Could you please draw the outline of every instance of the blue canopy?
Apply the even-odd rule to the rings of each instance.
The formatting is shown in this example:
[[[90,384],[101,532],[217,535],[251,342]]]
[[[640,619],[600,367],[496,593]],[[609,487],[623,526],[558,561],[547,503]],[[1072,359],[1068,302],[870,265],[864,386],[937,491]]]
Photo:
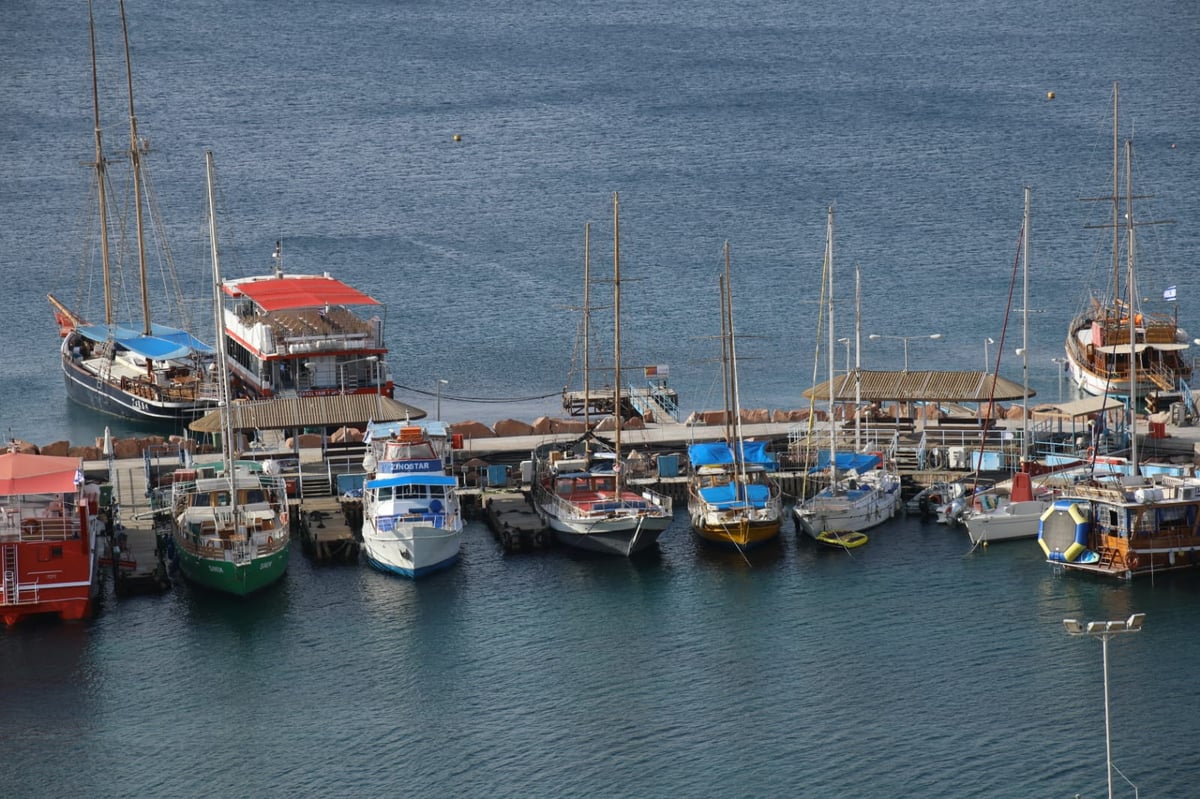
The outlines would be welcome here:
[[[731,446],[723,442],[705,442],[690,444],[688,450],[689,459],[693,466],[712,465],[725,465],[734,463],[734,453]],[[742,450],[744,462],[770,465],[775,463],[766,451],[767,441],[742,441]]]
[[[425,473],[423,474],[398,474],[368,481],[366,485],[368,489],[384,487],[390,487],[406,485],[422,485],[453,486],[457,485],[457,479],[453,476]]]
[[[881,459],[879,455],[872,453],[861,453],[840,452],[836,453],[836,466],[839,471],[848,471],[852,469],[860,473],[873,469],[881,465]],[[830,459],[828,451],[821,451],[818,455],[817,465],[810,471],[819,472],[829,468]]]
[[[78,333],[88,339],[98,342],[113,341],[120,346],[140,356],[153,360],[166,360],[186,357],[192,354],[210,355],[214,353],[213,348],[197,339],[182,329],[156,324],[151,325],[152,334],[148,336],[136,330],[116,325],[89,325],[76,328]]]
[[[748,504],[754,507],[764,507],[770,496],[770,489],[767,485],[754,484],[744,485],[743,497],[737,497],[736,487],[732,482],[721,485],[701,488],[699,494],[706,503],[716,506],[719,510],[742,506]]]

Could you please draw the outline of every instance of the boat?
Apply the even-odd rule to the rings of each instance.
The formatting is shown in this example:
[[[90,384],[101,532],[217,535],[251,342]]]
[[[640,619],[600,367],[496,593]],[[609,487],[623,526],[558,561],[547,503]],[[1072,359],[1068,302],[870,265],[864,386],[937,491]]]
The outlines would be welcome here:
[[[290,534],[286,487],[273,462],[237,461],[233,448],[234,435],[227,401],[223,407],[222,457],[219,461],[176,470],[171,481],[171,513],[174,521],[172,539],[174,558],[185,578],[206,588],[244,597],[276,583],[286,574],[290,551]],[[215,211],[213,156],[207,152],[206,164],[215,321],[218,332],[218,363],[228,401],[228,356],[220,326],[221,305],[216,300],[222,290]]]
[[[782,511],[781,489],[771,475],[775,468],[774,461],[767,455],[765,442],[745,440],[743,436],[737,368],[736,338],[734,333],[729,246],[725,243],[725,270],[721,280],[722,337],[722,370],[724,379],[726,439],[721,442],[701,442],[689,444],[688,453],[691,470],[688,482],[688,509],[693,532],[704,541],[741,550],[762,544],[777,537],[781,529]]]
[[[269,274],[226,280],[223,285],[224,330],[230,351],[231,385],[234,397],[254,400],[271,398],[371,394],[393,397],[394,387],[387,370],[383,312],[378,300],[327,274],[291,274],[284,271],[282,240],[277,242],[273,254],[273,269]]]
[[[1141,308],[1137,289],[1135,231],[1136,225],[1152,223],[1134,221],[1132,188],[1129,180],[1132,144],[1126,141],[1125,209],[1122,214],[1120,172],[1120,149],[1118,129],[1118,84],[1113,85],[1113,133],[1112,196],[1111,220],[1104,227],[1112,229],[1111,274],[1107,293],[1100,297],[1093,295],[1082,312],[1072,318],[1066,340],[1066,357],[1073,381],[1079,389],[1091,395],[1127,398],[1134,394],[1156,400],[1177,397],[1187,389],[1192,375],[1192,360],[1188,353],[1190,338],[1178,323],[1178,313],[1152,313]],[[1168,289],[1163,298],[1175,300],[1173,289]],[[1125,266],[1121,262],[1122,248],[1127,256]],[[1121,230],[1127,231],[1123,249]]]
[[[834,210],[828,209],[823,279],[825,283],[827,310],[829,393],[827,411],[830,441],[828,452],[821,452],[812,473],[825,473],[828,477],[828,485],[792,508],[797,529],[820,541],[822,534],[833,531],[862,532],[892,518],[901,506],[901,481],[899,475],[887,465],[882,452],[838,452],[836,423],[834,411],[835,339],[833,291],[833,250]]]
[[[110,248],[107,163],[102,138],[94,22],[89,5],[95,152],[94,169],[104,305],[102,322],[90,322],[82,307],[87,280],[81,281],[74,309],[51,293],[48,297],[61,335],[60,358],[68,398],[80,405],[112,416],[179,428],[218,406],[221,397],[213,366],[213,349],[182,328],[154,322],[149,293],[146,216],[155,206],[144,186],[143,143],[138,136],[132,89],[133,83],[123,3],[120,11],[125,42],[125,65],[129,89],[128,104],[131,137],[128,153],[132,182],[136,241],[126,249],[137,253],[137,281],[123,281],[139,286],[140,320],[119,318],[118,263]],[[178,315],[184,316],[183,305],[178,304]],[[170,262],[169,254],[164,247],[164,261]],[[111,223],[125,229],[119,219]]]
[[[1028,411],[1028,372],[1029,254],[1031,190],[1026,186],[1024,193],[1024,214],[1020,237],[1023,269],[1022,344],[1021,349],[1023,382],[1021,455],[1019,469],[1013,476],[1010,495],[994,503],[988,502],[995,497],[989,494],[978,494],[973,505],[962,514],[961,521],[966,528],[972,545],[985,544],[1002,540],[1031,539],[1036,537],[1040,518],[1053,499],[1053,492],[1045,488],[1034,489],[1030,466]],[[993,388],[998,377],[998,368],[993,371],[992,382]],[[1001,356],[1002,348],[997,349],[997,366]]]
[[[865,545],[869,540],[866,534],[858,531],[840,530],[823,530],[815,536],[815,541],[820,544],[831,548],[848,550]]]
[[[463,523],[456,477],[445,474],[445,430],[439,421],[423,427],[404,423],[375,423],[368,426],[369,450],[364,462],[362,546],[368,562],[381,571],[416,578],[451,566],[458,561],[463,535]]]
[[[611,442],[601,439],[591,427],[590,418],[585,417],[586,433],[563,447],[552,441],[537,447],[532,454],[533,479],[532,493],[534,508],[560,543],[578,549],[628,557],[651,548],[673,520],[672,498],[654,492],[648,487],[634,488],[626,476],[627,466],[621,450],[622,406],[621,400],[619,197],[613,194],[614,246],[614,397]],[[585,242],[585,319],[583,338],[586,347],[590,333],[588,329],[589,299],[589,246]],[[587,375],[589,369],[585,369],[585,387],[590,387]],[[591,407],[585,399],[584,408]]]
[[[1054,568],[1127,580],[1144,575],[1194,568],[1200,564],[1200,529],[1195,522],[1200,516],[1200,479],[1159,474],[1152,477],[1119,476],[1080,483],[1067,495],[1061,496],[1044,512],[1039,524],[1038,541],[1048,563]]]
[[[78,458],[37,455],[8,451],[0,456],[0,614],[7,626],[30,616],[52,613],[67,621],[90,618],[99,594],[99,548],[96,541],[104,526],[98,519],[98,490],[90,495],[83,484],[82,461]]]

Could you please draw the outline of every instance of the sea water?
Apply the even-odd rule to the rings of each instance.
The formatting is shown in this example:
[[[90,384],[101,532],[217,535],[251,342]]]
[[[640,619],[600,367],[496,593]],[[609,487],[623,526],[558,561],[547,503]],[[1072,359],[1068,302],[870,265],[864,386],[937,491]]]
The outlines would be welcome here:
[[[826,208],[835,206],[836,336],[854,337],[854,268],[861,270],[862,367],[900,368],[904,336],[912,368],[974,369],[991,368],[1020,381],[1021,290],[1011,294],[1026,185],[1033,189],[1028,361],[1036,401],[1058,398],[1063,337],[1068,319],[1112,270],[1107,222],[1111,181],[1111,84],[1121,81],[1122,135],[1134,138],[1137,220],[1176,222],[1139,228],[1139,292],[1156,311],[1165,287],[1178,286],[1180,323],[1195,330],[1200,209],[1195,108],[1198,10],[1189,4],[976,2],[936,8],[899,3],[409,3],[201,3],[127,3],[140,134],[191,317],[211,338],[203,150],[215,151],[224,273],[231,278],[266,272],[277,239],[289,271],[332,273],[383,302],[398,398],[433,411],[438,384],[443,418],[492,420],[558,413],[558,391],[581,384],[575,339],[583,293],[584,223],[591,222],[594,321],[611,326],[612,193],[620,192],[623,365],[668,365],[685,411],[720,407],[718,282],[724,241],[730,241],[743,406],[792,409],[814,379]],[[414,584],[360,567],[315,568],[295,552],[285,581],[246,602],[179,587],[161,598],[109,599],[91,624],[28,624],[0,634],[0,770],[12,795],[499,796],[1099,796],[1105,792],[1104,685],[1099,642],[1067,636],[1061,622],[1148,614],[1145,630],[1109,644],[1113,761],[1145,797],[1194,795],[1196,578],[1185,574],[1126,586],[1053,573],[1030,541],[971,551],[964,532],[913,520],[883,526],[854,554],[818,551],[786,525],[779,544],[743,557],[700,547],[681,514],[649,557],[626,561],[558,552],[505,556],[481,525],[470,524],[458,567]],[[99,293],[81,267],[96,244],[88,225],[92,124],[86,10],[76,3],[17,3],[0,10],[0,62],[5,365],[0,371],[0,432],[39,443],[135,431],[65,402],[47,291],[67,299]],[[95,4],[105,139],[117,174],[127,133],[116,9]],[[127,282],[120,307],[138,307]]]

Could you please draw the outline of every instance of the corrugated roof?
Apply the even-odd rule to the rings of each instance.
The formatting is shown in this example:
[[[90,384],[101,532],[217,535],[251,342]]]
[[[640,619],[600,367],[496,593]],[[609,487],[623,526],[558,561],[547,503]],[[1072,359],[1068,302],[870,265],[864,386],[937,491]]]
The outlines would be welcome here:
[[[297,275],[286,275],[281,277],[261,278],[227,281],[223,284],[224,291],[232,297],[244,296],[251,299],[267,312],[290,309],[309,308],[330,305],[378,305],[378,301],[338,280],[327,276]]]
[[[422,419],[427,415],[424,410],[389,398],[373,394],[345,395],[275,399],[249,403],[233,403],[233,426],[235,430],[263,430],[308,427],[323,427],[365,424],[369,421],[384,422]],[[215,410],[190,424],[188,428],[195,432],[216,433],[222,430],[222,410]]]
[[[834,378],[834,402],[854,402],[858,398],[866,402],[908,401],[985,403],[990,399],[997,401],[1020,400],[1024,394],[1022,386],[1016,382],[981,371],[878,371],[858,370],[859,379],[856,396],[855,371]],[[803,398],[819,401],[829,398],[829,383],[827,381],[803,392]],[[1030,388],[1028,396],[1033,397],[1036,393]]]

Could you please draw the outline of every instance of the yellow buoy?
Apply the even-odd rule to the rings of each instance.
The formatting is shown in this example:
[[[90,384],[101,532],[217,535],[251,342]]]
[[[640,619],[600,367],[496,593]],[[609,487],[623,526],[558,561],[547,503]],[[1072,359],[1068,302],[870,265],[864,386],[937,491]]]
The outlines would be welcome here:
[[[1046,96],[1048,100],[1052,100],[1055,99],[1055,92],[1053,91],[1049,91]]]
[[[462,141],[461,140],[461,135],[459,134],[454,134],[453,139],[453,141],[458,142]]]

